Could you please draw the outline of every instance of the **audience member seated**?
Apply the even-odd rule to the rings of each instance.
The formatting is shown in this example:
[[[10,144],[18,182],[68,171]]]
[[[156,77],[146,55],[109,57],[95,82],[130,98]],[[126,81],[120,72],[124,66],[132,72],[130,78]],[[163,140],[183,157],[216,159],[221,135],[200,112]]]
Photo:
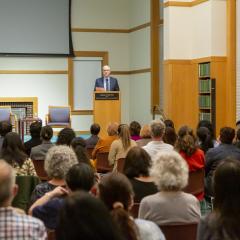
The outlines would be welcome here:
[[[88,156],[87,149],[86,151],[85,145],[85,141],[84,139],[80,137],[77,137],[73,139],[71,143],[71,146],[75,153],[77,157],[79,163],[83,162],[91,166],[92,166],[92,165]]]
[[[45,225],[48,229],[56,229],[57,225],[57,218],[60,210],[63,206],[65,198],[64,197],[69,193],[82,190],[89,192],[94,184],[94,172],[92,168],[88,165],[84,163],[79,163],[79,164],[72,166],[66,175],[65,179],[66,183],[66,188],[59,186],[53,190],[47,193],[36,201],[30,208],[29,213],[43,221]]]
[[[83,192],[75,192],[66,198],[65,204],[61,210],[60,215],[59,224],[56,231],[56,238],[59,240],[77,240],[81,239],[90,240],[122,240],[124,239],[118,229],[118,226],[113,222],[111,217],[107,209],[101,201],[87,193]]]
[[[151,166],[151,159],[147,152],[143,149],[139,147],[132,147],[134,148],[130,149],[126,157],[124,168],[124,173],[129,179],[132,185],[134,192],[134,202],[139,204],[143,197],[153,194],[158,192],[158,191],[157,187],[153,181],[153,180],[149,175],[149,170]]]
[[[166,143],[172,145],[174,147],[176,143],[177,139],[177,135],[174,128],[170,127],[166,127],[165,132],[163,138],[164,143]]]
[[[98,135],[100,131],[100,125],[96,123],[92,124],[90,128],[91,136],[85,140],[86,142],[86,148],[94,148],[96,145],[99,139]]]
[[[16,174],[19,175],[36,175],[36,172],[33,164],[24,151],[24,147],[19,135],[17,133],[13,132],[9,132],[5,137],[3,143],[1,153],[1,158],[3,159],[7,162],[16,170]]]
[[[151,122],[150,126],[152,141],[151,141],[146,145],[142,148],[147,151],[147,152],[150,156],[153,161],[154,159],[154,158],[158,152],[165,151],[169,151],[173,150],[173,146],[169,144],[163,142],[163,138],[165,131],[165,124],[160,120],[155,120]]]
[[[240,198],[240,165],[239,161],[228,159],[220,164],[219,164],[214,174],[214,187],[214,207],[213,212],[203,219],[201,221],[199,225],[198,234],[197,240],[216,240],[214,239],[228,240],[239,239],[240,235],[240,230],[239,226],[240,218],[240,204],[239,206]]]
[[[163,121],[165,122],[164,123],[167,129],[167,127],[170,127],[172,128],[175,129],[174,122],[172,120],[168,119],[167,119]]]
[[[114,165],[113,170],[116,170],[117,168],[117,160],[121,158],[125,158],[127,154],[127,153],[130,149],[131,148],[137,145],[135,141],[130,139],[130,134],[128,125],[124,124],[120,124],[122,125],[119,125],[118,130],[119,139],[113,141],[111,145],[108,158],[109,162],[109,165]]]
[[[99,139],[92,153],[92,158],[95,159],[96,159],[97,152],[98,153],[109,152],[110,148],[111,145],[113,141],[118,139],[118,124],[116,123],[110,123],[107,128],[107,130],[108,136]]]
[[[235,130],[229,127],[225,127],[220,129],[220,142],[221,142],[219,146],[208,150],[205,157],[206,157],[205,176],[206,179],[205,184],[206,192],[208,196],[213,196],[212,184],[212,180],[213,174],[216,168],[220,162],[224,159],[228,157],[232,157],[240,161],[240,149],[233,145],[232,143],[235,136]]]
[[[66,128],[62,129],[58,134],[58,136],[57,140],[56,145],[65,145],[70,146],[70,145],[72,141],[76,136],[75,133],[72,128]]]
[[[11,166],[4,161],[0,159],[0,219],[1,217],[0,224],[0,239],[11,240],[19,239],[30,240],[34,239],[45,240],[47,236],[45,227],[44,227],[43,223],[39,220],[23,214],[18,214],[20,213],[16,209],[11,207],[12,200],[17,193],[17,186],[15,183],[15,172]]]
[[[160,192],[146,197],[141,201],[139,211],[139,217],[145,219],[150,220],[154,222],[158,225],[164,225],[186,223],[195,223],[199,222],[200,218],[200,207],[199,202],[196,197],[190,194],[182,192],[182,189],[187,185],[188,179],[188,167],[186,162],[181,156],[181,155],[174,151],[165,152],[167,151],[158,154],[153,164],[151,171],[151,175],[157,185]]]
[[[205,167],[205,159],[204,152],[200,149],[199,149],[197,145],[196,138],[193,133],[193,130],[187,126],[184,126],[179,129],[178,134],[178,139],[176,148],[180,154],[186,161],[188,165],[189,169],[189,172],[193,172],[196,171]],[[204,192],[197,194],[196,196],[199,200],[203,200],[204,196]]]
[[[115,173],[108,174],[102,177],[101,181],[99,184],[99,197],[105,204],[111,213],[114,221],[116,222],[125,238],[125,239],[132,240],[142,239],[147,240],[164,240],[165,238],[162,233],[159,227],[151,221],[147,221],[140,219],[134,219],[130,217],[129,212],[132,206],[133,202],[133,190],[131,184],[125,175],[117,172],[113,172]]]
[[[197,129],[197,134],[199,147],[204,151],[205,154],[209,149],[214,147],[213,142],[211,135],[211,134],[208,128],[204,127],[201,127]]]
[[[0,122],[0,152],[1,150],[4,138],[6,135],[8,133],[12,131],[12,124],[7,121],[2,121],[4,122]]]
[[[41,135],[42,144],[39,145],[32,148],[30,156],[31,159],[36,160],[44,160],[46,155],[48,151],[54,144],[50,141],[53,135],[53,131],[51,126],[44,126],[41,130],[40,137]]]
[[[50,180],[46,182],[41,183],[38,185],[36,187],[32,194],[31,200],[32,204],[34,202],[48,192],[52,191],[54,189],[58,186],[65,186],[65,179],[64,181],[65,176],[70,168],[74,165],[78,163],[76,155],[72,149],[67,146],[61,146],[63,145],[59,146],[54,146],[50,148],[46,156],[44,166]]]
[[[42,122],[38,121],[34,121],[36,122],[31,123],[30,127],[30,131],[31,139],[28,141],[24,143],[25,150],[28,156],[30,156],[31,151],[32,147],[34,147],[41,144],[42,142],[41,137],[40,139],[40,134],[42,126]]]
[[[81,137],[76,137],[72,139],[71,143],[71,147],[74,149],[78,146],[83,146],[81,147],[86,148],[86,141]]]
[[[141,125],[136,121],[132,121],[129,126],[131,139],[135,141],[139,140],[140,139],[141,139],[140,135]]]
[[[215,147],[219,145],[219,143],[216,139],[215,136],[215,132],[213,126],[211,122],[207,120],[200,120],[197,127],[197,131],[200,127],[204,127],[208,128],[208,129],[210,132],[211,139],[213,143],[214,148]]]
[[[140,131],[140,137],[142,137],[138,140],[136,142],[139,147],[143,147],[144,146],[151,141],[151,138],[150,127],[147,123],[146,125],[143,125]]]

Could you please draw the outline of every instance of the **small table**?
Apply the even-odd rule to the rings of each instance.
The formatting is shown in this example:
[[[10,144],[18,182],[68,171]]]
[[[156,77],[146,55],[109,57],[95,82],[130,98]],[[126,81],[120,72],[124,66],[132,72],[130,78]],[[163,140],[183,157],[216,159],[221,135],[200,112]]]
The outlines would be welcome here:
[[[29,133],[29,128],[31,124],[32,123],[37,121],[42,123],[42,120],[40,118],[36,117],[25,117],[27,118],[19,119],[19,133],[22,140],[24,143],[24,136],[25,134],[29,134],[30,132]]]

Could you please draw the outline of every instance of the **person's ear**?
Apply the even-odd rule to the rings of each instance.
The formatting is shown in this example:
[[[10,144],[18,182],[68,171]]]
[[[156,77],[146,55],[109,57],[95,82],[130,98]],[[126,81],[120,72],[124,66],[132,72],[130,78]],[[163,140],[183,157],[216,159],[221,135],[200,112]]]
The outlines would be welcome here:
[[[14,184],[12,191],[13,198],[14,197],[17,195],[19,189],[17,184]]]
[[[134,198],[132,194],[130,197],[130,199],[128,209],[129,210],[131,210],[134,204]]]

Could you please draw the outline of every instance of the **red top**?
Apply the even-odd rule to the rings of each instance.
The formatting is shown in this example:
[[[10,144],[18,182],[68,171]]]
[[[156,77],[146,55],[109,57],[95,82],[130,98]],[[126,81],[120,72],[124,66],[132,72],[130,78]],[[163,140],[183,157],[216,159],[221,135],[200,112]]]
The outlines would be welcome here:
[[[189,167],[189,171],[192,172],[201,169],[205,167],[205,157],[204,153],[201,149],[197,149],[191,156],[187,156],[185,152],[181,151],[180,150],[180,154],[187,162]],[[202,200],[204,196],[204,192],[201,193],[196,195],[196,197],[200,200]]]

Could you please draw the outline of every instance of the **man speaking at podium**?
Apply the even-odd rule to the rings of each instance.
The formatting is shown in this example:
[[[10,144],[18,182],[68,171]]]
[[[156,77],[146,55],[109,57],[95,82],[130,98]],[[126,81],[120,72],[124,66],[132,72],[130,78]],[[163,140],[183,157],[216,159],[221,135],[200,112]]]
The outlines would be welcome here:
[[[103,77],[96,79],[95,84],[94,91],[119,91],[119,87],[118,82],[116,78],[110,77],[110,75],[111,71],[109,66],[108,65],[104,65],[102,69],[103,71]]]

